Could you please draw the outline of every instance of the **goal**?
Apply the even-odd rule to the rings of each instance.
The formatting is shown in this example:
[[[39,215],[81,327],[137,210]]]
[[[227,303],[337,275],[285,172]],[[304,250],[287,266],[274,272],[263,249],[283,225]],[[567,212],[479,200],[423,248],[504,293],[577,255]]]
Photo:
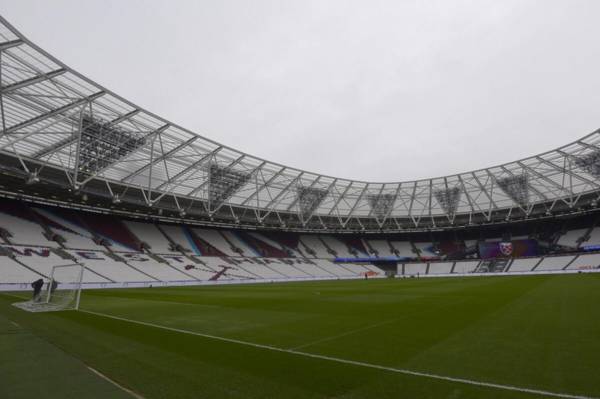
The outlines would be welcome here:
[[[64,265],[53,266],[50,278],[46,285],[46,289],[40,293],[40,295],[29,301],[15,303],[13,305],[27,311],[34,312],[46,312],[68,310],[77,310],[79,306],[84,268],[82,264],[70,264]]]

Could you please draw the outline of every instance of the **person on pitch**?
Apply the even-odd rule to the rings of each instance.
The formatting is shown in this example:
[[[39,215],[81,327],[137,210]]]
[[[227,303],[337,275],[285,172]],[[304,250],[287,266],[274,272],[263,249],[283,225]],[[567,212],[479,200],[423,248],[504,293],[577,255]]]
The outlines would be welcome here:
[[[39,279],[31,283],[31,285],[33,289],[33,301],[35,302],[39,302],[40,300],[40,294],[43,287],[44,283],[43,279]]]

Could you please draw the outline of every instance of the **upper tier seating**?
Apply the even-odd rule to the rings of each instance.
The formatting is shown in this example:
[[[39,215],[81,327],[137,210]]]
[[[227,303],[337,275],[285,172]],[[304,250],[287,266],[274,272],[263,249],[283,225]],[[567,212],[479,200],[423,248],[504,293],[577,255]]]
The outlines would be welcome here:
[[[250,234],[246,232],[237,232],[237,235],[248,245],[253,248],[256,253],[261,257],[276,258],[285,258],[290,257],[290,254],[278,244],[268,239],[257,234]]]
[[[350,253],[347,245],[336,238],[332,236],[324,235],[320,235],[321,240],[331,249],[337,253],[337,257],[341,257],[348,258],[354,257],[353,253]],[[332,257],[331,255],[328,257]]]
[[[435,251],[433,244],[434,243],[428,242],[415,242],[414,244],[416,248],[420,251],[420,256],[424,258],[436,258],[439,256]]]
[[[164,233],[167,236],[176,244],[181,246],[185,252],[189,252],[191,254],[195,254],[200,255],[200,253],[192,239],[183,226],[179,226],[162,224],[161,223],[160,228]]]
[[[124,223],[131,232],[142,241],[149,245],[153,253],[166,254],[178,253],[177,251],[170,249],[169,241],[164,235],[154,224],[148,223],[129,221],[125,221]]]
[[[594,227],[590,233],[590,236],[588,240],[583,243],[583,245],[588,246],[596,246],[600,245],[600,227]]]
[[[205,229],[193,227],[192,231],[202,239],[214,247],[221,252],[228,256],[241,256],[238,252],[234,251],[231,246],[218,230],[210,229]]]
[[[292,257],[301,257],[301,255],[293,248],[288,247],[283,244],[272,239],[263,234],[258,233],[254,232],[249,232],[247,233],[256,239],[264,242],[268,245],[274,248],[278,249],[287,254],[292,255]]]
[[[390,243],[394,249],[398,250],[398,257],[403,258],[407,258],[412,259],[417,257],[417,255],[413,250],[411,243],[407,241],[390,241]]]
[[[20,217],[10,215],[0,211],[0,227],[8,231],[12,236],[9,241],[14,244],[53,247],[58,247],[58,244],[45,238],[43,228],[38,224]]]
[[[228,242],[234,247],[242,251],[241,255],[249,257],[254,257],[261,256],[259,252],[254,248],[247,243],[235,232],[228,230],[222,230],[221,233]]]
[[[576,248],[579,246],[578,240],[585,235],[588,229],[578,229],[576,230],[570,230],[568,231],[558,239],[557,244],[569,247]]]
[[[336,256],[328,252],[327,248],[321,241],[317,235],[301,235],[300,238],[301,243],[303,243],[305,247],[309,248],[314,251],[314,255],[311,255],[305,252],[307,257],[325,259],[332,259]],[[300,245],[299,245],[302,249],[304,248]]]
[[[112,215],[89,213],[81,213],[80,218],[85,224],[87,228],[94,232],[95,235],[110,242],[111,250],[117,252],[137,252],[141,251],[141,240],[133,234],[127,227],[120,218]]]
[[[65,248],[74,249],[80,249],[101,251],[105,249],[102,245],[96,244],[93,239],[93,235],[87,230],[71,221],[42,208],[34,208],[35,212],[44,218],[53,222],[49,226],[50,229],[61,236],[65,239],[64,246]]]
[[[390,243],[386,240],[378,240],[371,239],[362,241],[366,241],[365,246],[370,246],[373,250],[377,251],[377,257],[392,257],[396,255],[391,252]]]

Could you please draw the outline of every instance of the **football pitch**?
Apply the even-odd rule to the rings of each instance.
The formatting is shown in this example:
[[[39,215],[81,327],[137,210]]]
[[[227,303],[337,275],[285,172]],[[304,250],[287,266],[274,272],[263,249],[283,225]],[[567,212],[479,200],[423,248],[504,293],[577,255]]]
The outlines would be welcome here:
[[[600,274],[367,280],[83,291],[80,311],[30,314],[10,305],[25,293],[0,294],[0,398],[7,398],[327,398],[600,398]]]

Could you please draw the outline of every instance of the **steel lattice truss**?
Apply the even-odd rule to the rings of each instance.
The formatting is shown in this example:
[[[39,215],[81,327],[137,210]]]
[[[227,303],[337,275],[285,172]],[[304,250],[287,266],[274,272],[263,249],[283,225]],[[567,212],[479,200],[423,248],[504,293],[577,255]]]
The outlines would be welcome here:
[[[96,194],[101,188],[116,201],[127,201],[130,194],[137,191],[149,209],[175,209],[182,217],[217,218],[224,222],[312,229],[371,230],[379,229],[390,230],[464,224],[479,220],[487,221],[548,214],[557,209],[578,207],[585,201],[597,201],[600,185],[600,130],[555,150],[506,164],[445,177],[392,183],[373,183],[336,178],[287,167],[252,156],[212,141],[136,106],[71,69],[32,43],[0,17],[0,154],[18,164],[31,183],[48,170],[57,171],[65,176],[72,190],[81,191],[93,186]]]

